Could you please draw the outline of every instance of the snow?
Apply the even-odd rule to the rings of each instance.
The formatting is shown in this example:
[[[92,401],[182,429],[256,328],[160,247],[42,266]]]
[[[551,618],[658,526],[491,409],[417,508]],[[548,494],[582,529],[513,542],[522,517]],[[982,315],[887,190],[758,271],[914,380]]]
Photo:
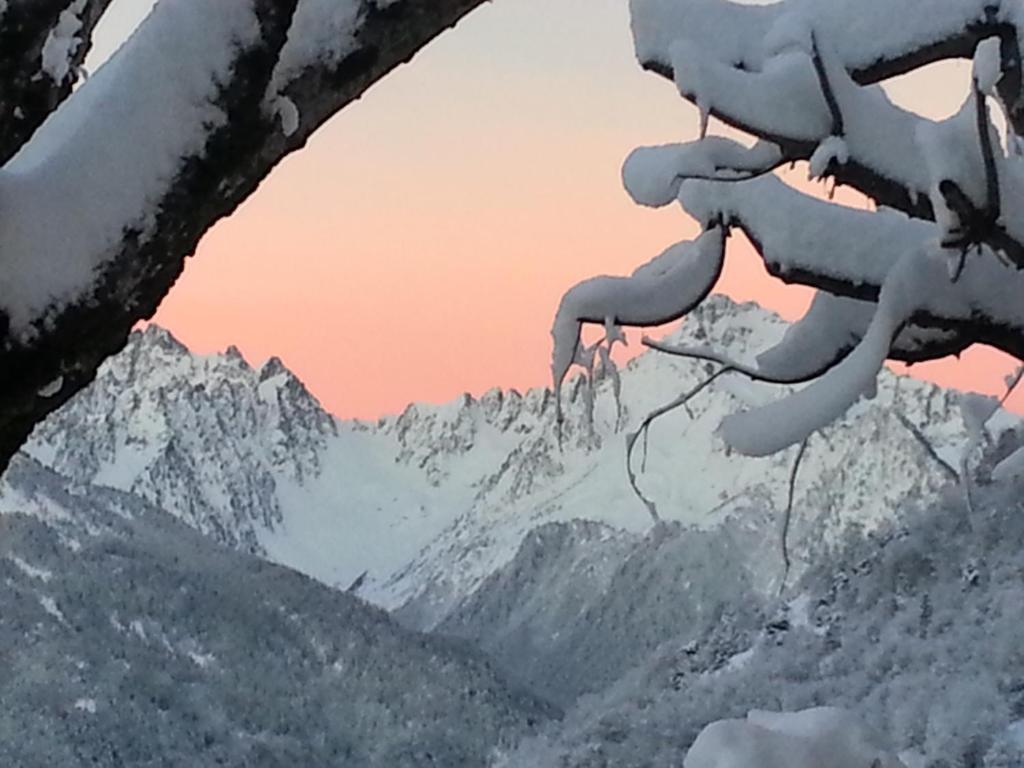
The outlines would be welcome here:
[[[65,621],[65,617],[58,607],[56,602],[52,596],[46,595],[41,595],[38,600],[46,613],[62,623]]]
[[[31,578],[47,583],[53,578],[53,573],[47,569],[35,567],[18,556],[12,555],[8,555],[8,559],[16,565],[23,573]]]
[[[418,404],[375,425],[334,420],[297,389],[301,386],[278,360],[255,370],[235,354],[193,356],[159,328],[134,335],[125,351],[102,367],[96,383],[36,433],[28,448],[33,456],[84,483],[103,483],[137,494],[229,545],[253,550],[342,590],[367,571],[359,596],[394,609],[411,599],[423,605],[427,625],[515,555],[523,538],[537,525],[586,517],[628,532],[643,533],[650,523],[644,505],[631,491],[625,471],[624,436],[647,414],[706,376],[703,364],[646,353],[620,372],[621,409],[616,406],[614,377],[596,382],[592,417],[585,417],[583,389],[574,381],[565,390],[565,438],[560,449],[555,436],[552,390],[539,387],[523,394],[493,390],[477,400],[467,396],[441,406]],[[870,529],[907,493],[927,499],[945,483],[914,438],[892,415],[900,409],[945,453],[959,455],[965,437],[957,415],[959,396],[882,371],[876,401],[851,411],[804,459],[804,477],[820,479],[797,488],[796,509],[828,513],[830,532],[854,520]],[[723,452],[716,432],[723,418],[739,408],[768,404],[780,390],[733,377],[720,379],[686,412],[671,413],[652,425],[641,487],[668,520],[708,528],[752,505],[778,510],[784,505],[791,455],[756,461]],[[790,326],[759,308],[712,295],[691,314],[669,341],[676,346],[722,348],[747,361],[819,326]],[[850,314],[821,345],[843,341],[842,328],[869,321],[874,309],[838,302],[833,315]],[[22,511],[30,503],[0,493],[0,510]],[[863,445],[879,433],[890,435],[884,447],[864,452]],[[80,437],[86,423],[90,440]]]
[[[700,222],[712,221],[719,217],[734,220],[753,233],[764,249],[765,261],[784,275],[789,271],[802,270],[835,277],[855,284],[866,283],[880,286],[898,257],[934,238],[934,228],[926,222],[913,220],[900,213],[884,209],[875,212],[851,208],[819,200],[800,193],[775,176],[770,175],[749,181],[725,184],[690,179],[681,185],[679,199],[684,209]]]
[[[877,375],[888,357],[892,338],[914,310],[916,296],[931,282],[927,280],[927,267],[936,261],[927,252],[910,253],[900,261],[887,278],[881,293],[878,307],[862,340],[847,357],[806,388],[768,406],[727,417],[722,423],[721,432],[726,443],[744,455],[765,456],[806,440],[813,433],[839,418],[862,396],[875,391]]]
[[[727,0],[631,0],[632,27],[637,55],[641,62],[667,62],[669,48],[681,38],[701,46],[706,57],[729,66],[742,65],[747,70],[761,70],[767,57],[805,40],[801,34],[804,29],[813,29],[819,37],[834,45],[844,65],[849,69],[865,68],[881,60],[898,58],[912,48],[925,48],[984,18],[989,0],[919,0],[910,5],[893,3],[888,0],[862,0],[856,3],[813,0],[789,0],[772,3],[740,3]],[[1017,4],[1008,3],[997,9],[997,19],[1020,25]]]
[[[767,142],[761,142],[750,148],[724,137],[709,137],[698,142],[639,148],[633,151],[624,164],[622,174],[624,186],[634,201],[644,206],[661,207],[674,201],[678,195],[680,185],[684,178],[727,178],[739,176],[745,171],[757,172],[775,167],[781,162],[782,155],[778,146]]]
[[[38,391],[38,396],[46,398],[52,397],[58,394],[63,386],[64,381],[63,376],[58,376],[53,380]]]
[[[819,291],[815,296],[806,314],[788,328],[782,340],[776,345],[762,352],[757,359],[759,371],[773,377],[779,377],[819,371],[836,360],[841,353],[855,345],[865,333],[875,310],[874,303],[834,295]]]
[[[134,619],[129,624],[128,630],[141,640],[147,640],[147,634],[143,622],[138,619]]]
[[[836,708],[821,707],[798,712],[780,713],[754,710],[750,712],[745,720],[723,720],[708,725],[699,735],[684,759],[684,768],[870,768],[902,768],[902,764],[896,756],[879,748],[865,726],[851,713]]]
[[[978,44],[975,53],[973,65],[973,75],[978,88],[983,93],[989,95],[995,95],[996,87],[1002,76],[1001,42],[999,37],[991,37]]]
[[[832,38],[819,39],[819,51],[824,69],[843,121],[843,150],[847,163],[851,158],[884,178],[896,180],[909,189],[922,193],[928,189],[928,176],[922,165],[921,153],[915,142],[915,130],[924,120],[918,115],[895,105],[880,85],[860,86],[849,75],[835,46]]]
[[[936,124],[893,104],[879,85],[861,86],[850,77],[849,70],[935,44],[951,34],[960,34],[967,23],[986,18],[986,6],[978,0],[915,2],[912,13],[878,0],[865,4],[823,3],[795,0],[763,7],[727,2],[666,2],[662,0],[635,0],[632,4],[636,44],[641,60],[670,64],[679,91],[699,108],[703,118],[709,110],[737,128],[767,139],[812,143],[817,148],[809,155],[812,177],[822,176],[830,161],[857,164],[904,187],[912,200],[931,194],[936,208],[945,207],[933,189],[940,179],[955,179],[978,203],[985,188],[970,98],[959,118]],[[811,32],[842,121],[842,136],[833,135],[836,125],[811,58]],[[990,86],[998,77],[998,39],[979,47],[978,71]],[[643,204],[660,204],[669,190],[655,183],[651,191],[633,183]],[[1024,196],[1017,169],[1003,175],[1009,179],[1004,196]],[[1021,17],[1010,7],[995,10],[996,18],[1019,25]],[[688,153],[699,158],[700,149]]]
[[[819,144],[809,161],[809,172],[812,179],[823,178],[832,162],[842,166],[849,161],[850,153],[849,148],[843,138],[838,136],[830,136]]]
[[[97,710],[97,702],[91,698],[80,698],[74,702],[73,707],[75,710],[91,714],[96,714]]]
[[[671,247],[653,260],[639,268],[628,278],[603,276],[588,279],[569,290],[562,298],[552,329],[553,340],[552,375],[557,390],[575,359],[582,322],[594,322],[603,324],[610,319],[613,323],[634,326],[657,326],[678,318],[704,298],[716,282],[721,270],[724,256],[724,239],[721,231],[711,230],[692,243],[684,242]]]
[[[275,111],[281,122],[282,130],[286,136],[292,136],[298,130],[301,116],[297,106],[290,98],[284,96],[280,96],[274,101]]]
[[[979,443],[984,437],[985,427],[987,423],[999,409],[1000,403],[997,398],[976,393],[965,393],[961,398],[961,408],[966,430],[972,445]]]
[[[209,130],[223,122],[225,116],[216,105],[219,85],[228,79],[238,49],[257,41],[260,31],[250,0],[221,0],[209,6],[183,0],[161,1],[124,46],[53,113],[0,174],[0,305],[9,316],[14,334],[30,337],[32,324],[81,296],[116,249],[126,229],[136,229],[143,241],[154,222],[159,201],[177,175],[185,158],[202,154]]]
[[[938,184],[945,179],[954,180],[978,208],[984,208],[986,201],[986,189],[983,159],[977,135],[975,98],[972,94],[957,113],[945,121],[938,122],[924,121],[919,124],[915,134],[929,173],[930,192],[933,205],[937,211],[953,217],[952,212],[947,212],[945,200],[938,190]],[[954,231],[958,222],[943,225],[944,232]],[[993,146],[999,147],[997,140]]]
[[[395,465],[396,455],[382,446],[367,446],[359,433],[343,430],[328,448],[322,463],[330,469],[312,481],[279,480],[277,490],[285,515],[281,524],[273,529],[260,531],[259,540],[271,559],[286,564],[301,564],[302,569],[329,584],[345,589],[364,571],[370,570],[371,581],[377,582],[413,559],[438,531],[446,527],[471,499],[471,493],[441,494],[427,483],[421,473],[396,467],[396,471],[382,476],[378,467]]]
[[[329,68],[337,64],[353,49],[356,34],[362,22],[361,3],[354,0],[300,0],[296,10],[269,89],[270,94],[284,93],[287,85],[307,68],[315,66]]]
[[[753,128],[763,137],[783,136],[806,141],[817,141],[828,136],[831,130],[831,116],[821,91],[810,57],[804,52],[788,51],[773,57],[766,62],[763,70],[753,72],[741,70],[706,57],[702,46],[686,41],[681,41],[671,45],[670,52],[676,86],[684,96],[692,96],[701,104],[726,119]]]
[[[81,43],[77,35],[82,25],[81,15],[86,5],[86,0],[75,0],[59,15],[57,24],[51,31],[44,43],[41,54],[41,70],[56,83],[63,83],[69,75],[72,59]]]
[[[734,672],[742,669],[754,661],[756,655],[753,649],[747,649],[730,657],[723,668],[725,671]]]
[[[1021,447],[1012,453],[996,465],[992,472],[992,479],[999,481],[1008,481],[1014,478],[1024,475],[1024,447]]]
[[[666,59],[665,54],[671,45],[682,35],[691,40],[701,41],[719,60],[735,64],[742,63],[751,69],[760,66],[760,45],[777,13],[776,8],[735,4],[718,0],[630,0],[632,27],[638,57],[641,62]]]
[[[189,651],[187,654],[188,658],[198,667],[202,669],[206,669],[216,661],[216,657],[212,654],[206,654]]]

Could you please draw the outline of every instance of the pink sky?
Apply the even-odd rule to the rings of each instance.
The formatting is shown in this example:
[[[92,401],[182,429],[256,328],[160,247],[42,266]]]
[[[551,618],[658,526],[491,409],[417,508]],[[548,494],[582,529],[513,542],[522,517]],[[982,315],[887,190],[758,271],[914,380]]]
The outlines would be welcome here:
[[[306,148],[283,163],[239,212],[210,232],[155,318],[195,350],[209,353],[235,343],[252,363],[278,354],[337,415],[368,417],[399,410],[412,400],[445,401],[467,391],[477,395],[492,386],[525,388],[548,382],[549,324],[562,292],[576,282],[595,273],[625,274],[672,243],[697,233],[694,224],[677,208],[655,211],[635,207],[620,187],[620,162],[634,146],[692,139],[698,126],[695,114],[664,81],[640,71],[632,56],[626,0],[499,0],[482,7],[326,125]],[[758,260],[736,248],[721,288],[736,299],[754,299],[791,318],[798,316],[809,295],[766,278]],[[967,91],[962,69],[946,67],[894,86],[896,98],[935,117],[952,110]],[[922,367],[931,378],[952,385],[996,392],[1011,362],[984,350],[960,364],[946,362]],[[99,47],[101,56],[128,29],[147,2],[118,0]],[[1024,411],[1024,395],[1014,403]]]

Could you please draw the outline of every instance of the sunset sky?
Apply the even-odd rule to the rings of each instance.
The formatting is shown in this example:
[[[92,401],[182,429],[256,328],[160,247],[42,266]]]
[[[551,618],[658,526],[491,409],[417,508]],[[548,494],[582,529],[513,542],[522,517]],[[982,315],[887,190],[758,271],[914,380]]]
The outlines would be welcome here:
[[[402,409],[411,400],[445,401],[467,391],[477,395],[492,386],[524,388],[548,382],[550,320],[565,289],[593,273],[623,274],[698,230],[678,208],[653,211],[635,206],[621,188],[620,163],[634,146],[686,140],[696,136],[697,116],[666,81],[642,72],[633,57],[626,0],[498,0],[479,9],[323,127],[305,150],[288,158],[234,216],[211,231],[155,318],[198,352],[213,352],[235,343],[253,364],[276,353],[340,416],[370,417]],[[754,299],[793,319],[806,306],[808,291],[783,287],[765,276],[759,262],[740,245],[733,248],[722,289],[736,299]],[[946,65],[893,86],[892,95],[903,104],[937,118],[954,110],[966,95],[967,73],[962,66]],[[996,392],[1013,364],[996,353],[981,351],[956,362],[915,368],[944,383]],[[108,55],[153,4],[148,0],[117,0],[99,32],[91,66]],[[1024,411],[1024,394],[1014,404]]]

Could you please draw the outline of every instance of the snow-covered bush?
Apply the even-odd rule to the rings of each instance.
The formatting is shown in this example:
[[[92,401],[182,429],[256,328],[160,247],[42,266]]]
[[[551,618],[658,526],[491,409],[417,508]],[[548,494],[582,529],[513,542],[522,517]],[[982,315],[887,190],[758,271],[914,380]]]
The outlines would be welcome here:
[[[708,296],[721,276],[730,231],[745,232],[773,276],[818,290],[807,315],[751,366],[726,358],[724,349],[672,348],[647,340],[665,352],[718,363],[721,370],[765,381],[811,384],[767,405],[726,417],[720,430],[726,443],[741,454],[767,455],[802,442],[873,390],[877,373],[887,359],[917,362],[953,355],[974,344],[986,344],[1024,358],[1024,213],[1024,159],[1019,155],[1024,109],[1020,40],[1024,19],[1021,3],[995,0],[926,0],[902,4],[887,0],[785,0],[768,5],[716,0],[630,0],[636,51],[643,66],[674,81],[681,95],[702,110],[702,136],[688,143],[638,149],[627,159],[622,175],[627,190],[638,204],[661,207],[676,201],[704,227],[697,240],[676,244],[628,277],[595,277],[575,286],[564,296],[554,322],[553,379],[557,388],[573,364],[587,365],[595,353],[580,343],[583,324],[606,327],[605,348],[621,338],[621,326],[654,327],[684,316]],[[973,58],[973,75],[961,109],[946,121],[933,121],[900,108],[889,99],[880,82],[948,58]],[[811,176],[856,188],[878,204],[875,210],[859,210],[831,203],[788,185],[773,171],[798,162],[806,162]],[[751,138],[753,143],[706,135],[709,115]]]

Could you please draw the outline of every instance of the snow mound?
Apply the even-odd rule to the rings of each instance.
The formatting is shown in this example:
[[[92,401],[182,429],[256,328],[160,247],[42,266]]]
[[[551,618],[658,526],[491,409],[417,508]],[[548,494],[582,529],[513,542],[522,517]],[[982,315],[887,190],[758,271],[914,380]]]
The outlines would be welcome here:
[[[879,748],[874,734],[849,711],[831,707],[819,707],[797,712],[771,712],[753,709],[745,719],[720,720],[708,725],[699,735],[684,760],[684,768],[903,768],[904,764],[897,756]]]

